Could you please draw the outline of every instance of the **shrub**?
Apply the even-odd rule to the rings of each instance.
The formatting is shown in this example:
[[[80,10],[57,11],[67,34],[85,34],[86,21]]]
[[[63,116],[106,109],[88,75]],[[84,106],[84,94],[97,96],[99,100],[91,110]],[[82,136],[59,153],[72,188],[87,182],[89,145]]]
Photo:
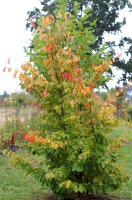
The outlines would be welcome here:
[[[80,198],[90,193],[104,193],[110,190],[115,190],[120,187],[122,182],[126,180],[121,167],[118,163],[118,156],[119,141],[109,136],[112,127],[116,125],[116,120],[114,116],[115,110],[113,103],[114,99],[110,97],[103,101],[95,95],[94,90],[107,81],[107,72],[111,63],[104,55],[103,49],[92,54],[93,50],[91,47],[95,40],[92,34],[92,25],[88,28],[83,27],[82,22],[86,17],[90,15],[90,11],[86,10],[84,15],[81,20],[77,20],[75,16],[72,16],[64,10],[61,5],[60,10],[56,12],[55,17],[50,15],[41,17],[39,21],[39,26],[36,31],[32,42],[33,48],[31,52],[27,52],[30,56],[30,60],[36,65],[34,66],[29,63],[22,64],[23,73],[20,74],[21,86],[36,97],[43,113],[41,120],[41,129],[27,133],[24,137],[33,154],[38,154],[42,159],[41,164],[35,166],[21,158],[17,155],[13,155],[16,161],[29,171],[34,173],[39,181],[51,188],[57,197],[61,199]],[[77,8],[75,11],[77,17]]]

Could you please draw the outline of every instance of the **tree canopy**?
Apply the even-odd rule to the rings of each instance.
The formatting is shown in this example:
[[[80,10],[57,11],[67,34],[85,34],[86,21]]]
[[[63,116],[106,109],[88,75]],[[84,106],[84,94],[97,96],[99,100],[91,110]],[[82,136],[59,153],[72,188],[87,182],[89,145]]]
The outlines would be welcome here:
[[[26,148],[30,150],[30,153],[40,155],[41,162],[34,166],[29,160],[16,154],[11,154],[14,158],[15,162],[19,164],[30,173],[33,173],[42,184],[47,186],[55,195],[57,199],[63,200],[70,199],[84,199],[90,194],[106,193],[120,188],[122,182],[126,181],[127,179],[119,163],[119,155],[117,151],[120,146],[118,140],[110,135],[112,128],[117,125],[117,120],[115,117],[115,99],[110,97],[102,101],[95,93],[94,90],[107,81],[107,72],[113,61],[109,57],[102,48],[94,52],[91,46],[95,43],[93,32],[90,28],[93,27],[93,23],[89,22],[90,27],[83,27],[85,20],[89,14],[89,9],[86,9],[83,16],[78,20],[76,19],[75,12],[78,16],[78,7],[76,6],[73,14],[66,12],[64,4],[61,4],[59,10],[54,15],[41,16],[38,22],[39,25],[34,32],[34,36],[32,40],[33,47],[31,51],[27,52],[32,63],[26,63],[21,66],[22,71],[19,75],[19,79],[22,87],[29,93],[35,96],[42,112],[39,118],[39,123],[35,130],[28,128],[22,136],[26,143]]]
[[[100,47],[103,43],[104,35],[105,33],[114,34],[120,32],[122,27],[126,24],[126,19],[124,18],[121,22],[117,21],[118,15],[119,17],[119,12],[127,6],[129,9],[132,7],[131,2],[130,0],[98,0],[65,0],[67,10],[73,14],[74,14],[74,10],[73,9],[75,2],[79,3],[80,16],[77,16],[77,18],[81,17],[85,8],[91,8],[91,13],[90,20],[94,22],[95,20],[97,25],[93,27],[94,35],[97,38],[95,44],[91,47],[95,50],[98,51]],[[113,56],[115,56],[115,51],[114,46],[118,46],[121,48],[127,45],[129,46],[128,50],[125,52],[130,58],[128,62],[122,59],[122,61],[120,58],[116,58],[116,62],[113,65],[124,71],[123,74],[122,78],[125,82],[128,78],[128,80],[132,78],[132,46],[132,39],[124,36],[119,42],[118,44],[114,41],[106,41],[107,46],[108,45],[109,49]],[[53,14],[57,7],[59,1],[53,0],[55,1],[47,0],[40,0],[42,8],[40,9],[35,7],[33,11],[28,11],[28,17],[26,27],[31,29],[31,31],[37,27],[37,19],[42,15]],[[84,21],[85,26],[89,27],[89,20],[88,22],[86,18],[85,23]],[[31,25],[31,20],[33,20],[33,22]],[[32,45],[29,47],[32,48]]]

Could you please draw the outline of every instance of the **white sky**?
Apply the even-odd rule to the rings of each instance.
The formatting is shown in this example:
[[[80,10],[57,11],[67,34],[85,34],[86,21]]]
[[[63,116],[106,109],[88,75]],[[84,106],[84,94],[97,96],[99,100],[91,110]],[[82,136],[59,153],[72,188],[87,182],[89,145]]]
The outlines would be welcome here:
[[[33,6],[39,6],[39,0],[0,0],[0,24],[1,28],[0,33],[0,93],[2,93],[6,90],[8,92],[13,92],[18,90],[19,81],[13,79],[13,74],[11,73],[6,72],[6,73],[3,72],[3,68],[9,66],[13,68],[20,68],[20,65],[26,60],[25,55],[23,49],[24,46],[27,46],[31,33],[25,29],[27,14],[27,10],[31,10],[35,7]],[[11,60],[11,61],[10,65],[7,65],[7,60],[10,56]]]
[[[39,0],[0,0],[0,24],[1,28],[0,35],[0,94],[1,94],[6,90],[7,92],[11,92],[18,91],[20,87],[18,87],[19,83],[19,81],[17,80],[13,80],[12,73],[8,73],[8,72],[4,73],[2,68],[9,66],[13,68],[20,68],[20,66],[23,62],[27,60],[24,53],[23,48],[24,46],[28,46],[28,42],[31,35],[31,33],[25,29],[27,14],[26,14],[28,10],[31,10],[35,7],[33,6],[38,7],[40,4]],[[125,9],[121,14],[121,19],[124,15],[127,19],[127,25],[123,30],[123,35],[129,36],[132,35],[132,30],[130,30],[132,17],[132,13],[128,13],[127,9]],[[11,60],[11,61],[10,65],[7,64],[7,60],[10,56]],[[114,85],[116,81],[112,81],[109,85]],[[119,35],[115,36],[112,36],[117,40],[119,36]],[[120,73],[118,71],[118,77]]]

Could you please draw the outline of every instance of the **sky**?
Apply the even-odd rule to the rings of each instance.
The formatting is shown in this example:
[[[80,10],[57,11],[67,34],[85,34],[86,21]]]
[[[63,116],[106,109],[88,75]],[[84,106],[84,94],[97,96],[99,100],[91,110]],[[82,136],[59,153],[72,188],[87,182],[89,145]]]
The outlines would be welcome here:
[[[8,92],[14,92],[20,90],[19,84],[19,80],[14,80],[13,78],[13,74],[8,72],[4,73],[3,70],[4,67],[9,67],[19,69],[22,63],[23,63],[29,59],[25,57],[25,54],[23,48],[24,46],[28,46],[29,42],[29,40],[31,37],[31,33],[25,28],[26,24],[27,12],[28,10],[32,10],[36,5],[36,7],[40,5],[39,0],[0,0],[0,23],[1,27],[0,36],[0,94],[4,92],[5,90]],[[7,60],[10,56],[10,64],[11,65],[7,64]]]
[[[41,5],[40,4],[39,0],[0,0],[0,23],[1,27],[0,36],[0,94],[2,94],[5,90],[9,93],[17,91],[20,91],[19,83],[19,79],[13,79],[13,74],[8,72],[3,72],[3,68],[6,67],[10,67],[14,69],[20,69],[21,64],[28,60],[28,59],[25,55],[23,48],[24,46],[28,46],[31,35],[30,31],[26,30],[25,26],[26,26],[27,11],[31,10],[35,7],[39,7]],[[128,13],[127,9],[123,10],[120,15],[120,20],[125,16],[127,19],[127,25],[122,29],[123,31],[123,35],[129,36],[132,35],[132,30],[130,30],[131,25],[132,13]],[[116,83],[116,79],[110,82],[109,86],[114,86]],[[120,34],[115,36],[111,36],[112,39],[113,37],[117,41],[120,36]],[[121,72],[116,73],[116,70],[115,73],[117,78],[120,76]],[[10,64],[7,64],[7,61],[10,56]],[[123,50],[117,49],[117,52],[121,52]]]

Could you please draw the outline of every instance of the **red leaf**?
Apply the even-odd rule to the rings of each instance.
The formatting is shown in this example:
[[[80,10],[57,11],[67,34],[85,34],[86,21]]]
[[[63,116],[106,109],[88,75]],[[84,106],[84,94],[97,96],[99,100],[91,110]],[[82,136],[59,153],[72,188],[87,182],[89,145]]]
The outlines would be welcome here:
[[[3,72],[5,72],[7,68],[8,67],[4,67],[3,70]]]
[[[76,76],[74,75],[72,75],[72,80],[75,80]]]
[[[34,142],[35,140],[35,135],[31,135],[30,138],[30,142]]]
[[[66,78],[66,72],[64,72],[61,77],[64,78]]]
[[[14,138],[15,140],[14,133],[12,133],[11,139],[11,143],[13,146],[14,142]]]
[[[94,88],[94,84],[90,84],[90,89],[93,89]]]
[[[37,106],[40,110],[41,106],[40,103],[39,105],[38,103]]]
[[[35,24],[32,20],[31,25],[34,29],[35,25]]]
[[[70,74],[66,74],[66,79],[70,79]]]
[[[26,141],[30,140],[29,139],[29,134],[25,134],[24,139]]]

